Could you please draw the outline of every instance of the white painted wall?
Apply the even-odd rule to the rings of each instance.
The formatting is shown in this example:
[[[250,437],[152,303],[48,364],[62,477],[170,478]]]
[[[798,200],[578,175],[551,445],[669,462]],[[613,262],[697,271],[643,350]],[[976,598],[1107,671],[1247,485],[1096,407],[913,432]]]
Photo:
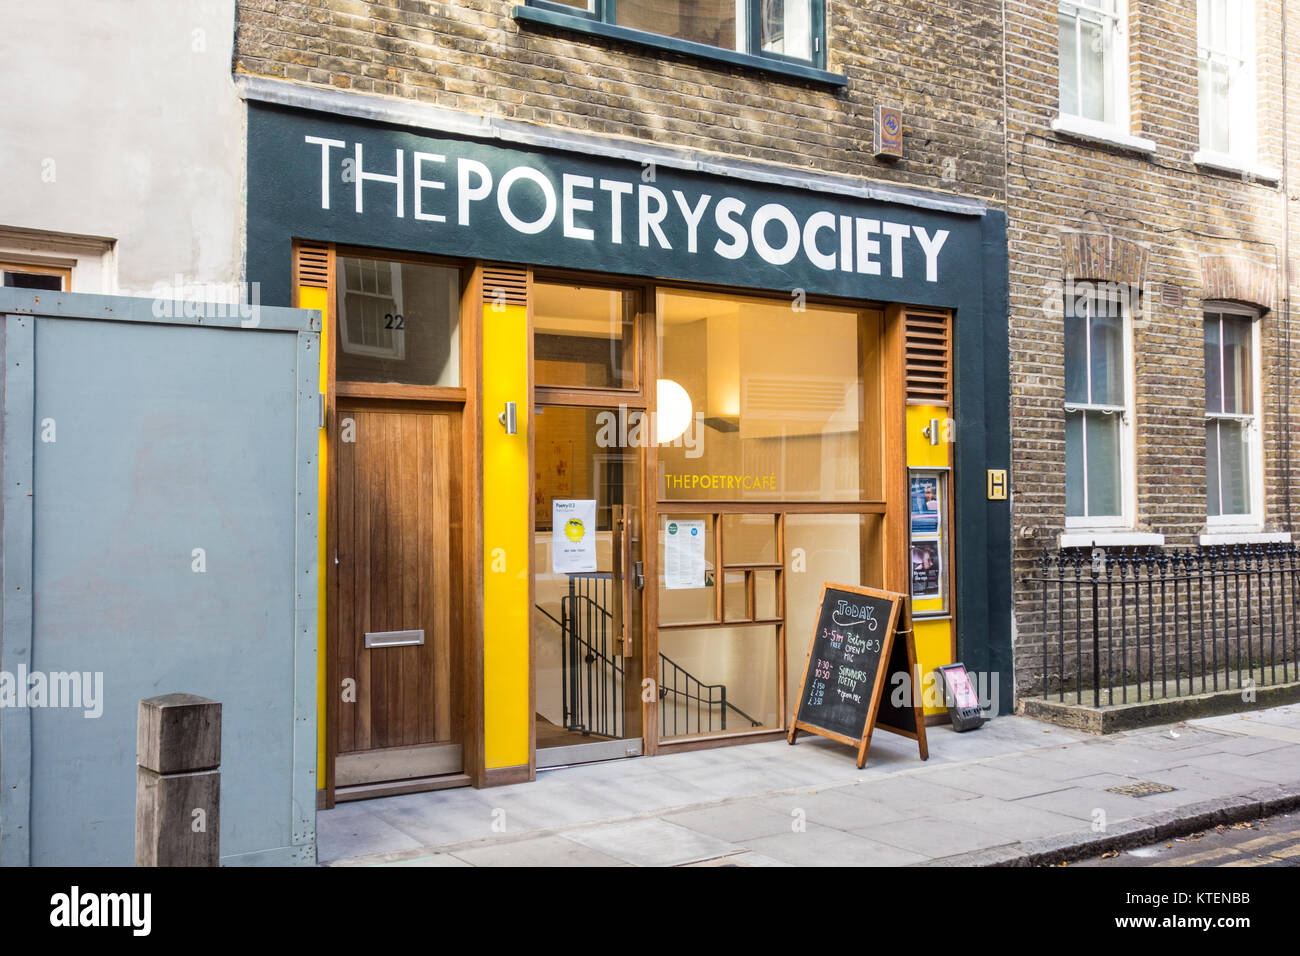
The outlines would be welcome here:
[[[0,3],[0,61],[6,74],[0,114],[0,256],[30,243],[43,256],[73,260],[73,290],[153,295],[159,283],[171,288],[180,274],[185,285],[217,286],[202,297],[232,300],[241,275],[243,251],[245,110],[230,78],[235,0],[45,0]],[[104,238],[102,255],[87,254],[85,241],[61,244],[63,236]]]

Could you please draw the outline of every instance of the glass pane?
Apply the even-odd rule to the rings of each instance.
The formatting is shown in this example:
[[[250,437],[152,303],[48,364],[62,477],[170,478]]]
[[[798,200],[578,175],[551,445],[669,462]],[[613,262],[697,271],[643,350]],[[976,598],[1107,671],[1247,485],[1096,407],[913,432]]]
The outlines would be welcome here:
[[[788,301],[680,291],[661,292],[658,415],[661,498],[710,500],[878,500],[883,479],[880,386],[880,315],[812,304],[795,316]],[[865,389],[859,369],[872,369]],[[671,408],[666,397],[679,396]]]
[[[661,624],[713,622],[717,620],[715,561],[716,557],[712,514],[676,513],[669,515],[660,514],[658,536],[659,559],[658,588],[658,617]],[[702,566],[693,568],[692,561]]]
[[[772,620],[778,616],[779,608],[778,579],[776,570],[760,570],[751,572],[754,578],[755,604],[755,617],[759,620]]]
[[[3,273],[3,287],[47,291],[62,291],[63,279],[61,275],[55,274],[7,271]]]
[[[723,516],[724,530],[724,559],[727,566],[750,564],[771,564],[779,561],[776,545],[776,516],[772,514],[729,514]]]
[[[460,385],[459,309],[461,276],[456,268],[364,258],[339,257],[336,301],[338,321],[337,378],[346,381],[453,386]]]
[[[730,622],[739,621],[744,621],[752,619],[748,608],[748,587],[746,571],[724,571],[724,619]]]
[[[575,8],[582,11],[594,12],[595,8],[595,0],[549,0],[549,2],[557,3]]]
[[[1218,422],[1222,514],[1243,515],[1250,513],[1249,487],[1250,483],[1248,429],[1246,423],[1226,420]]]
[[[1109,31],[1098,23],[1086,20],[1080,20],[1080,52],[1081,66],[1080,115],[1089,119],[1104,122],[1110,120],[1106,78],[1106,62],[1109,57]]]
[[[661,630],[659,634],[660,660],[660,733],[664,739],[781,727],[783,718],[778,712],[777,634],[774,626],[743,626],[700,630]]]
[[[1125,394],[1123,348],[1123,327],[1118,305],[1103,298],[1097,302],[1096,313],[1091,322],[1091,403],[1120,406],[1125,404]]]
[[[535,454],[534,592],[535,724],[538,748],[586,743],[601,739],[641,736],[638,722],[640,677],[638,662],[622,655],[621,632],[616,615],[618,595],[627,593],[623,615],[634,646],[641,646],[640,592],[621,588],[622,581],[614,575],[616,546],[614,507],[623,508],[631,562],[644,559],[640,547],[640,451],[634,446],[604,441],[605,423],[618,414],[612,409],[542,406],[533,418]],[[554,549],[585,538],[593,543],[595,569],[579,555],[569,570],[555,571]],[[595,528],[590,528],[580,510],[554,528],[553,505],[556,499],[595,500]]]
[[[1084,498],[1084,457],[1082,412],[1067,412],[1065,418],[1066,446],[1066,516],[1076,517],[1085,515]]]
[[[1206,412],[1211,413],[1223,411],[1222,369],[1220,348],[1221,344],[1221,330],[1220,317],[1216,314],[1207,314],[1205,324],[1205,342],[1204,346],[1206,391]]]
[[[1071,303],[1067,302],[1065,318],[1065,401],[1069,403],[1088,403],[1087,346],[1087,324],[1086,311],[1071,307]]]
[[[1076,27],[1074,17],[1062,13],[1058,15],[1059,26],[1059,110],[1064,114],[1077,115],[1079,111],[1078,96],[1078,69]]]
[[[1204,148],[1223,153],[1229,153],[1229,107],[1230,85],[1228,68],[1221,62],[1211,62],[1209,66],[1208,89],[1210,120],[1208,127],[1209,141],[1204,144]]]
[[[1087,454],[1087,515],[1092,516],[1116,516],[1121,514],[1120,421],[1118,414],[1085,413],[1085,438]]]
[[[1220,500],[1219,457],[1219,427],[1217,421],[1206,421],[1206,462],[1207,484],[1207,515],[1212,516],[1218,516],[1222,512]]]
[[[1250,320],[1224,316],[1223,321],[1223,391],[1224,411],[1233,414],[1250,414],[1252,409],[1251,327]]]
[[[762,50],[808,60],[812,60],[812,0],[760,0],[760,25]]]
[[[788,707],[798,698],[798,688],[817,615],[823,582],[830,581],[880,588],[884,586],[883,569],[883,521],[882,516],[787,514],[785,526],[786,564],[792,570],[785,575],[787,635],[787,695]]]
[[[708,45],[730,49],[744,49],[737,46],[737,0],[619,0],[616,7],[617,23],[622,26]]]
[[[636,388],[635,320],[639,297],[629,291],[536,282],[534,286],[534,365],[536,384],[544,386],[610,388]]]

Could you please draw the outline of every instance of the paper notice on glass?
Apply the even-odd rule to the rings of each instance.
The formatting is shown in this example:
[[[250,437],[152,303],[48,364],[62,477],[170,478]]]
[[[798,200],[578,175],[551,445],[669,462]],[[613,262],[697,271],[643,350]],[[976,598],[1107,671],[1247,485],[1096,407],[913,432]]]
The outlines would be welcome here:
[[[665,589],[679,589],[700,588],[705,586],[705,533],[703,520],[669,520],[665,530]]]
[[[554,499],[552,511],[552,572],[564,573],[593,572],[597,570],[596,542],[596,501],[579,499]]]

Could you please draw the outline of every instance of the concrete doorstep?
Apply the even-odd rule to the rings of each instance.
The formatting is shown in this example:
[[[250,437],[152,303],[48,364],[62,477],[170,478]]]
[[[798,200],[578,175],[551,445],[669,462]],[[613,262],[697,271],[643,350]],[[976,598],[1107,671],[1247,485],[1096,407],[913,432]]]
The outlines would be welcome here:
[[[919,761],[913,742],[886,733],[875,734],[865,769],[855,768],[851,749],[821,738],[803,738],[794,746],[774,742],[542,771],[535,782],[484,790],[458,789],[347,803],[318,814],[319,859],[325,865],[476,866],[804,866],[815,865],[1034,866],[1070,861],[1300,808],[1300,704],[1119,733],[1102,738],[1020,717],[1002,717],[966,735],[932,727],[929,762]]]

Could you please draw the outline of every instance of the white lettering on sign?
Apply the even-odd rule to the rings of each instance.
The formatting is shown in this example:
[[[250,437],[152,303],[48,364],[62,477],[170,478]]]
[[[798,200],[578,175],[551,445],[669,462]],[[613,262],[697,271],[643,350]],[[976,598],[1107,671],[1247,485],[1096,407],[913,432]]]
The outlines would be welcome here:
[[[356,213],[365,214],[365,189],[386,186],[392,189],[371,194],[372,214],[406,218],[408,201],[414,221],[482,228],[482,210],[495,206],[501,222],[520,235],[539,235],[556,226],[562,239],[623,245],[626,227],[642,248],[673,251],[676,241],[687,255],[711,254],[734,262],[751,253],[772,266],[785,267],[800,257],[815,269],[871,276],[906,278],[907,262],[924,262],[925,282],[939,282],[940,259],[950,235],[949,230],[845,214],[828,209],[815,210],[802,219],[783,202],[767,202],[752,208],[738,197],[660,188],[651,184],[540,169],[523,161],[504,172],[498,182],[485,162],[468,157],[455,157],[455,176],[437,174],[438,167],[446,168],[448,156],[438,153],[394,149],[392,170],[364,167],[364,144],[320,136],[304,136],[305,143],[320,150],[320,209],[331,210],[331,184],[339,174],[332,152],[351,149]],[[406,190],[408,163],[412,190]]]

